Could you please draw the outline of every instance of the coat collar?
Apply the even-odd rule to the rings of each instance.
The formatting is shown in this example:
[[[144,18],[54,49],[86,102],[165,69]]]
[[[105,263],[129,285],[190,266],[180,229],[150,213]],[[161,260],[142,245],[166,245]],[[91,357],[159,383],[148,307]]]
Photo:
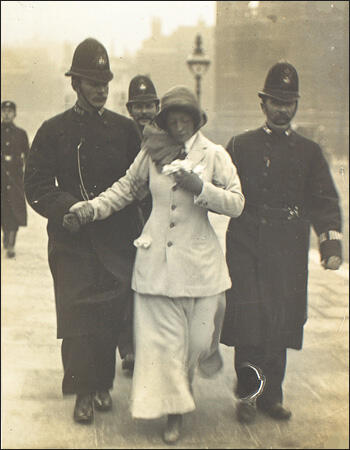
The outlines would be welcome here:
[[[266,122],[262,128],[265,133],[269,135],[278,135],[278,133],[277,133],[270,128],[267,124]],[[280,135],[284,135],[288,137],[291,135],[292,131],[291,127],[287,128],[287,129],[280,133]]]

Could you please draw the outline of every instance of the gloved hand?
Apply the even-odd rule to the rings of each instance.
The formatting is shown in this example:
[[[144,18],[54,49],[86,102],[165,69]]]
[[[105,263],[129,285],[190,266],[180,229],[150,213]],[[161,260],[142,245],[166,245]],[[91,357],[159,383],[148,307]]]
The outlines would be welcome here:
[[[189,191],[195,195],[199,195],[201,193],[203,186],[203,182],[197,174],[193,172],[189,172],[182,169],[180,169],[174,173],[173,176],[178,186],[185,190]]]
[[[77,215],[73,213],[67,213],[69,214],[65,214],[63,218],[63,227],[67,229],[69,231],[73,233],[74,233],[78,232],[80,228],[80,224],[79,219]]]
[[[321,262],[322,266],[326,269],[335,270],[339,269],[342,262],[342,256],[341,241],[337,239],[327,239],[320,244]]]
[[[341,258],[338,256],[332,256],[328,258],[327,261],[323,260],[322,262],[322,266],[326,269],[334,270],[338,270],[342,262]]]
[[[78,202],[71,206],[69,210],[70,213],[73,213],[77,215],[80,223],[80,225],[84,225],[93,221],[94,215],[94,210],[91,204],[87,201],[80,201],[82,202]]]

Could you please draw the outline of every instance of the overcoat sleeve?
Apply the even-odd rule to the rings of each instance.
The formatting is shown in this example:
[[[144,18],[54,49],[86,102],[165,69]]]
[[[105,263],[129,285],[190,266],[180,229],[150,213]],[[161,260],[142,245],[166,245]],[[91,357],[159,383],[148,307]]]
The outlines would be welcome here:
[[[45,121],[38,131],[32,143],[26,163],[24,178],[24,184],[26,197],[29,204],[36,212],[50,220],[57,222],[61,224],[63,219],[64,214],[68,212],[70,207],[79,200],[67,192],[62,191],[56,184],[57,170],[55,148],[52,136],[47,129]]]
[[[204,183],[202,191],[199,196],[195,197],[195,204],[206,207],[214,212],[232,217],[238,217],[243,211],[245,200],[241,190],[241,183],[235,166],[231,161],[230,157],[224,149],[221,147],[216,150],[214,161],[214,168],[211,182],[206,181]]]
[[[319,239],[321,259],[326,259],[330,256],[341,256],[341,229],[342,225],[341,214],[339,203],[339,197],[332,178],[328,164],[319,146],[315,143],[314,156],[310,172],[309,182],[306,190],[307,196],[307,201],[311,223]]]
[[[118,211],[134,201],[143,199],[149,191],[148,187],[149,171],[149,154],[143,150],[141,150],[127,171],[124,177],[121,178],[117,181],[109,188],[89,202],[94,207],[94,220],[102,220],[110,216],[113,212]]]

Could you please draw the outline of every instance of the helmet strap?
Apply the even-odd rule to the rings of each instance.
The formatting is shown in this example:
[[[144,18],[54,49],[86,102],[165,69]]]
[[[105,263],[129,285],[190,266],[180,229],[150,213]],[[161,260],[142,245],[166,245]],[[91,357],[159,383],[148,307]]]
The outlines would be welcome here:
[[[98,112],[100,109],[89,102],[89,100],[88,100],[83,92],[82,88],[81,90],[80,78],[77,77],[77,81],[78,81],[73,87],[75,91],[76,91],[78,96],[78,101],[80,96],[80,98],[82,98],[86,106],[87,105],[93,111],[94,111]],[[85,105],[81,105],[79,106],[83,106]]]

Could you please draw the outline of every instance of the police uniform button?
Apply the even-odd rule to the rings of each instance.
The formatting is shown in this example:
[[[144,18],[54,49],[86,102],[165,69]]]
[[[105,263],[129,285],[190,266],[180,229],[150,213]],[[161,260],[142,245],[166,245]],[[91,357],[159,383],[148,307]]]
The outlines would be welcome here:
[[[175,223],[171,222],[170,224],[170,228],[173,228],[175,225]]]
[[[9,186],[8,184],[6,187],[7,190],[10,190],[11,188],[10,184]]]
[[[6,171],[6,175],[9,175],[9,171]]]
[[[172,206],[171,204],[171,209],[174,210],[175,210],[177,206],[174,204]]]
[[[267,223],[267,220],[264,218],[261,219],[261,224],[264,225],[268,224]]]
[[[5,145],[8,146],[10,145],[10,142],[8,141],[6,141]]]
[[[173,244],[170,240],[167,244],[168,247],[171,247]]]
[[[90,192],[89,195],[90,198],[94,198],[94,195],[96,195],[92,192]]]

